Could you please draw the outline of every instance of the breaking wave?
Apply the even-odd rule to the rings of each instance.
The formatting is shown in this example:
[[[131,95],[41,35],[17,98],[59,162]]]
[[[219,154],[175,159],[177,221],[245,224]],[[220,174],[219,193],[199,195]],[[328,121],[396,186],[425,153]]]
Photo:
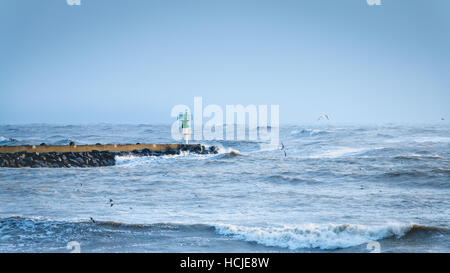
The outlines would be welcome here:
[[[276,175],[272,175],[268,177],[268,180],[276,183],[280,183],[286,182],[295,184],[296,183],[317,183],[317,181],[312,179],[306,180],[308,179],[304,179],[294,176],[289,176],[277,174]]]
[[[296,136],[316,136],[328,134],[330,133],[330,131],[315,129],[297,129],[291,131],[290,134]]]
[[[172,155],[150,156],[141,156],[131,155],[115,156],[116,166],[139,166],[146,165],[150,164],[154,162],[162,162],[179,158],[181,157],[194,159],[198,159],[210,157],[212,155],[205,155],[190,153],[187,151],[183,151],[178,154]]]
[[[344,147],[340,147],[335,149],[334,149],[322,152],[322,153],[317,154],[309,156],[309,158],[315,159],[326,158],[336,158],[340,157],[356,155],[369,151],[371,149],[363,148],[358,148]]]
[[[331,249],[346,248],[363,244],[371,241],[389,238],[401,238],[409,233],[426,231],[433,232],[450,232],[449,229],[441,227],[394,223],[381,226],[370,226],[346,224],[330,224],[326,225],[310,224],[292,227],[287,226],[281,227],[248,227],[221,223],[205,224],[188,224],[166,223],[144,224],[132,224],[110,221],[89,220],[77,222],[48,220],[43,218],[27,218],[19,216],[0,219],[0,237],[4,242],[19,243],[24,240],[39,239],[66,240],[68,235],[83,234],[87,236],[93,233],[98,235],[107,234],[111,236],[127,236],[130,232],[149,235],[148,239],[152,240],[150,234],[157,232],[177,232],[189,234],[195,233],[199,236],[226,236],[234,240],[240,240],[257,243],[266,246],[293,249]]]
[[[239,151],[231,148],[226,148],[219,146],[218,154],[203,154],[191,153],[188,151],[181,151],[180,154],[171,155],[151,156],[142,156],[130,155],[116,156],[115,158],[117,166],[138,166],[147,165],[153,162],[162,162],[179,158],[192,159],[204,159],[217,157],[224,158],[230,158],[243,155]],[[210,148],[206,145],[203,145],[207,148]]]
[[[410,155],[399,155],[394,157],[393,159],[397,161],[408,160],[415,161],[424,160],[443,159],[441,156],[437,155],[424,155],[416,154],[412,154]]]
[[[221,155],[221,158],[230,158],[238,156],[242,156],[241,152],[239,150],[231,149],[233,148],[228,148],[220,147],[219,145],[219,155]]]
[[[12,138],[8,138],[1,136],[0,137],[0,143],[3,143],[1,144],[6,143],[12,142],[16,142],[19,140]]]
[[[450,174],[450,169],[440,168],[433,168],[435,169],[427,170],[418,169],[400,170],[394,170],[387,172],[386,171],[383,175],[387,177],[393,178],[398,177],[406,177],[417,178],[421,177],[426,178],[430,178],[442,176],[449,176]]]
[[[424,137],[416,138],[415,137],[414,142],[423,143],[431,142],[434,143],[450,143],[450,137],[432,136],[428,136]]]
[[[413,230],[431,229],[438,230],[438,227],[426,227],[413,224],[389,224],[384,226],[372,227],[361,225],[342,224],[342,225],[333,224],[323,225],[310,224],[296,227],[270,227],[266,228],[256,227],[248,227],[232,225],[216,225],[216,231],[220,234],[230,236],[237,239],[253,242],[268,246],[292,249],[310,249],[314,248],[325,249],[329,249],[346,248],[363,244],[368,242],[392,237],[401,238],[409,232]]]

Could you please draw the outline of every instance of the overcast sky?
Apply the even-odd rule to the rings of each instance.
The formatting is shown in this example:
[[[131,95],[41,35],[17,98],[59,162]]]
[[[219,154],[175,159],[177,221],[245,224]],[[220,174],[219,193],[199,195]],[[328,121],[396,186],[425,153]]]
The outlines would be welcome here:
[[[382,6],[369,6],[365,0],[178,0],[81,0],[81,6],[68,6],[65,0],[0,0],[0,124],[29,123],[171,123],[170,110],[176,104],[192,105],[194,96],[203,96],[203,104],[280,104],[280,123],[314,122],[320,114],[327,113],[333,122],[361,123],[386,122],[440,122],[441,118],[450,119],[450,0],[382,0]]]

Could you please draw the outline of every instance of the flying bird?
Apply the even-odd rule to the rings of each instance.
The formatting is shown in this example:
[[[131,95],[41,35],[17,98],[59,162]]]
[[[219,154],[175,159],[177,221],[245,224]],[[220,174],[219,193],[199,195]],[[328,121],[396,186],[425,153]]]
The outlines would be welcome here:
[[[324,119],[329,120],[329,119],[328,115],[324,114],[320,115],[317,119],[318,121]]]
[[[281,147],[280,151],[281,149],[284,153],[285,158],[287,156],[286,151],[286,149],[283,143],[281,141]]]

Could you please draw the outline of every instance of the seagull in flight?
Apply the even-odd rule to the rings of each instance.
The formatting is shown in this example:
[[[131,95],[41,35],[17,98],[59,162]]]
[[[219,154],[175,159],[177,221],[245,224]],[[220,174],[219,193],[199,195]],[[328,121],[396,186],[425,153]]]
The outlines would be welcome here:
[[[328,115],[324,114],[320,115],[317,119],[318,121],[322,119],[324,119],[329,120],[329,119]]]
[[[286,149],[283,143],[281,141],[281,147],[280,151],[281,149],[284,153],[284,156],[287,157],[286,150]]]

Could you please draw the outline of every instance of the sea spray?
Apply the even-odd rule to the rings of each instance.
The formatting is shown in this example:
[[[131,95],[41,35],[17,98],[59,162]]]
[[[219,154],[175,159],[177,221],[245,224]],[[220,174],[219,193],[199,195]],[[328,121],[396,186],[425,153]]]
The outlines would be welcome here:
[[[393,223],[383,226],[370,226],[347,224],[327,224],[310,224],[292,227],[287,226],[281,227],[249,227],[226,224],[215,224],[216,230],[219,234],[231,236],[237,239],[254,242],[268,246],[288,248],[291,249],[307,249],[311,248],[330,249],[345,248],[355,246],[375,240],[391,237],[401,237],[413,228],[413,224],[406,224]]]

